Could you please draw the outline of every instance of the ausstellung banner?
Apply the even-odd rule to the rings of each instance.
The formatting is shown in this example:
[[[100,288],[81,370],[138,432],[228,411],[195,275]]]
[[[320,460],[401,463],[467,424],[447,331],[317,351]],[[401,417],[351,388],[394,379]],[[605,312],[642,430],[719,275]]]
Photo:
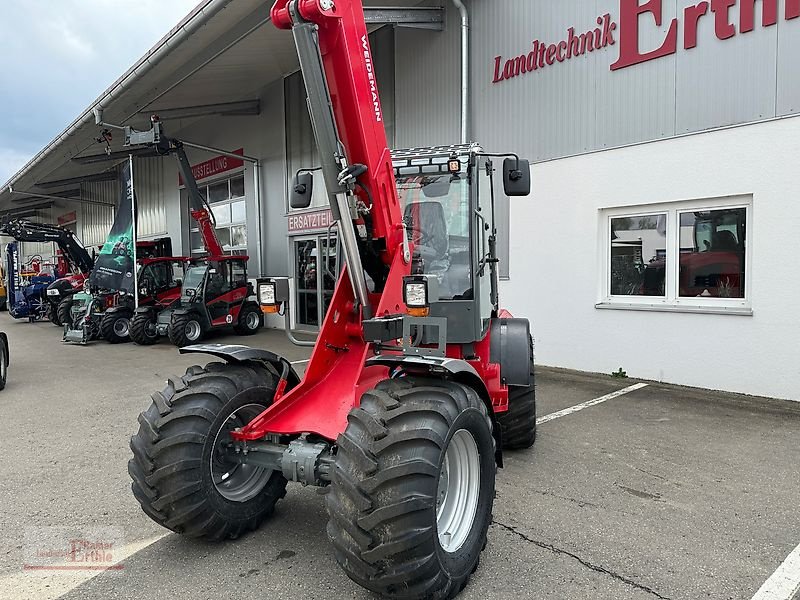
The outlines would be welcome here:
[[[119,168],[119,182],[120,198],[114,222],[108,237],[101,250],[89,279],[90,286],[108,290],[125,292],[136,297],[136,280],[135,223],[135,203],[132,156]]]

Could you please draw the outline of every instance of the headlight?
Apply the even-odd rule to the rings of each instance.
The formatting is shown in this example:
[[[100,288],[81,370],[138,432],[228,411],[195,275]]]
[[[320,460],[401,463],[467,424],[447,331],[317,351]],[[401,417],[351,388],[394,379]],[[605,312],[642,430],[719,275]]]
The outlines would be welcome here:
[[[427,287],[425,283],[407,283],[405,289],[405,299],[406,305],[410,308],[423,308],[428,305],[427,298]]]
[[[434,276],[419,275],[409,276],[404,278],[403,287],[403,299],[408,309],[408,313],[414,317],[428,317],[430,313],[430,306],[432,302],[438,301],[438,281]]]

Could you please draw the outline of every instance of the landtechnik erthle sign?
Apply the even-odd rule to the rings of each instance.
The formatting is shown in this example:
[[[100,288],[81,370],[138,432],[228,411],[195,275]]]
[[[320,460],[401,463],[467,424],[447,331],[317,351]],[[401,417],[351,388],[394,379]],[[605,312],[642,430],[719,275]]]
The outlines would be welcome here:
[[[717,0],[703,1],[685,8],[681,14],[670,22],[659,46],[646,47],[640,42],[643,28],[665,27],[663,0],[620,0],[619,18],[615,20],[609,12],[596,18],[596,27],[569,27],[560,41],[535,39],[527,50],[514,57],[495,56],[493,67],[493,83],[499,83],[582,57],[587,54],[613,47],[618,51],[617,59],[609,66],[612,71],[618,70],[678,53],[679,49],[690,50],[705,41],[698,39],[698,27],[702,20],[713,18],[715,37],[723,42],[739,35],[750,33],[758,26],[766,28],[776,26],[781,19],[791,21],[800,17],[800,0]]]

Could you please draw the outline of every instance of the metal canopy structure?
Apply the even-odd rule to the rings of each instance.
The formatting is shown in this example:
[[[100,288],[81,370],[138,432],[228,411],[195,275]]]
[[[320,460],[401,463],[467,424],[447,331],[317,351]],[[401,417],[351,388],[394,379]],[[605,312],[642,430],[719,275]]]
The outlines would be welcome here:
[[[442,6],[436,7],[414,7],[410,8],[398,7],[365,7],[365,20],[368,25],[385,25],[442,31],[444,27],[445,12]]]
[[[123,160],[129,153],[116,136],[107,154],[105,146],[97,141],[101,128],[95,125],[93,110],[102,106],[108,121],[147,129],[150,114],[159,114],[164,121],[173,121],[175,131],[190,126],[194,121],[211,116],[259,115],[261,111],[260,99],[268,88],[299,69],[296,52],[291,37],[271,26],[268,11],[262,0],[204,0],[111,86],[61,133],[0,188],[0,212],[12,207],[10,186],[27,192],[56,194],[84,182],[110,180],[114,174],[105,172],[114,161]],[[371,30],[385,25],[441,30],[444,22],[444,8],[418,8],[419,0],[365,0]]]

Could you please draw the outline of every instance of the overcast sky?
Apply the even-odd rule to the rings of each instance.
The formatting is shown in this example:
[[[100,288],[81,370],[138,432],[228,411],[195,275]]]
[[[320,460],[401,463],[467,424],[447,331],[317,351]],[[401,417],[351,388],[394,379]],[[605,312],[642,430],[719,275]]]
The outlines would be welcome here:
[[[6,181],[35,154],[57,135],[125,71],[198,4],[200,0],[0,0],[0,184]]]

